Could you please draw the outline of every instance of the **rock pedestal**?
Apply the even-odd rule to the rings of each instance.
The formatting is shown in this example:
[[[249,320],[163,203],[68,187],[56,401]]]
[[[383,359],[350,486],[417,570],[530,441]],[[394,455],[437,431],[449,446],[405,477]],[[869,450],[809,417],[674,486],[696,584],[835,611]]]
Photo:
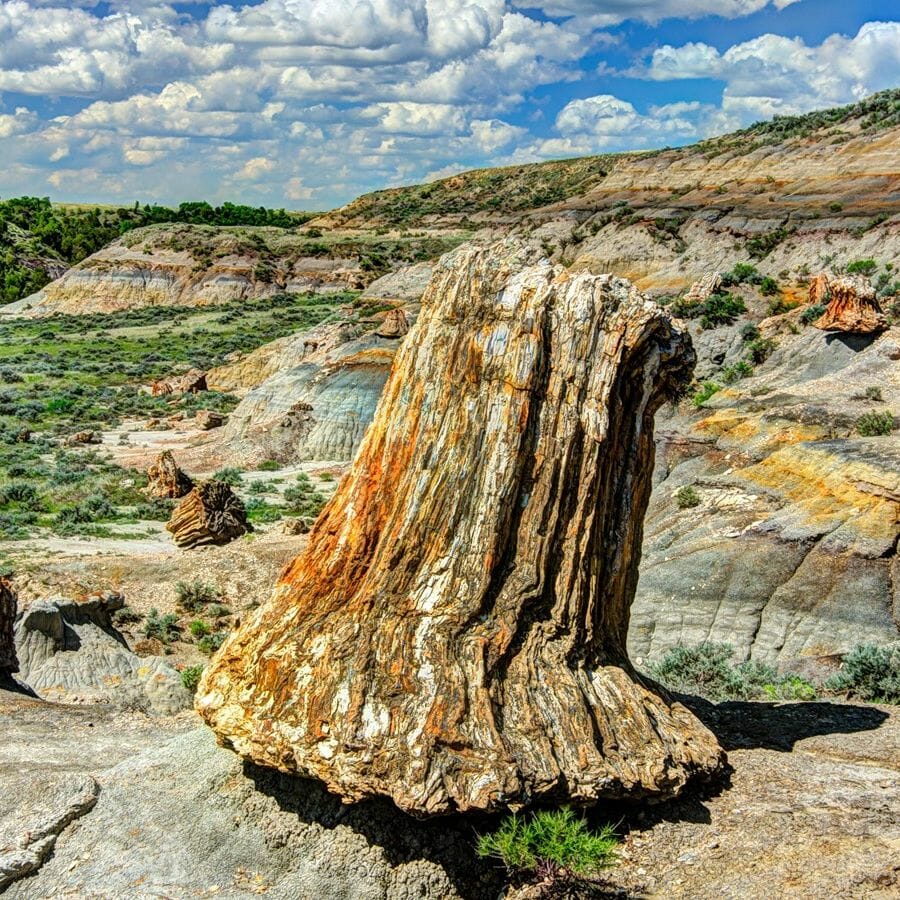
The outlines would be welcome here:
[[[205,545],[219,545],[226,544],[252,529],[248,521],[243,503],[226,483],[215,481],[199,483],[187,494],[173,511],[166,528],[172,535],[177,546],[187,549]]]
[[[17,608],[17,597],[8,579],[0,577],[0,675],[15,673],[19,670],[14,638],[14,624]]]
[[[626,656],[625,643],[653,462],[653,416],[659,405],[687,385],[694,360],[690,342],[661,310],[620,278],[568,274],[546,262],[528,267],[519,246],[466,247],[443,259],[424,297],[422,313],[402,346],[374,418],[350,471],[315,524],[306,551],[286,568],[272,598],[233,634],[205,672],[196,706],[224,744],[260,764],[319,778],[348,802],[380,793],[415,815],[502,808],[531,802],[590,803],[602,797],[672,795],[693,776],[716,772],[724,757],[714,738],[693,715],[637,675]]]

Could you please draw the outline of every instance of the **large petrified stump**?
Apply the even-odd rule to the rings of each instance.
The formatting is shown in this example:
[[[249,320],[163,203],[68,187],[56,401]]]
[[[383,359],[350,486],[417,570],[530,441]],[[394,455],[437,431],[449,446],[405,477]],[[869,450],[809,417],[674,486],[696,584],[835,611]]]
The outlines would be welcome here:
[[[227,483],[216,481],[200,482],[185,496],[174,510],[166,526],[177,546],[186,549],[207,545],[224,545],[253,529],[247,519],[244,504]]]
[[[272,598],[234,633],[206,671],[196,705],[223,743],[258,763],[320,778],[347,801],[382,793],[415,814],[501,807],[535,801],[589,802],[608,796],[671,795],[692,776],[717,770],[724,758],[714,738],[688,711],[636,676],[624,651],[630,606],[635,590],[644,511],[651,488],[654,411],[686,384],[694,361],[690,343],[661,310],[624,281],[610,276],[566,275],[546,262],[525,269],[519,248],[504,244],[487,249],[465,248],[444,259],[425,294],[422,314],[399,351],[377,412],[350,470],[311,532],[308,549],[285,570]]]
[[[0,577],[0,675],[15,673],[19,670],[14,638],[14,625],[17,608],[17,597],[8,579]]]

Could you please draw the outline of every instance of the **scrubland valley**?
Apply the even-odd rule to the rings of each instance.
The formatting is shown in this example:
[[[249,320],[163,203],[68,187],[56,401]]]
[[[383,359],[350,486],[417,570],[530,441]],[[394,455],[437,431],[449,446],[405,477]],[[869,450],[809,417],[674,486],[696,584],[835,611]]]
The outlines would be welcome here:
[[[366,195],[339,209],[315,214],[193,203],[125,209],[56,206],[33,197],[0,202],[0,673],[5,679],[0,777],[15,789],[0,800],[0,891],[12,896],[492,897],[496,896],[891,897],[900,885],[900,714],[900,91],[885,91],[853,105],[764,123],[687,147],[488,169]],[[548,658],[570,662],[592,653],[593,689],[616,714],[593,726],[609,758],[595,796],[568,765],[568,751],[589,771],[588,741],[577,728],[542,759],[536,708],[575,710],[578,676],[541,674]],[[575,546],[603,548],[605,615],[564,611],[546,598],[590,594]],[[433,655],[413,673],[403,663],[428,643],[416,627],[428,602],[454,623],[458,660]],[[485,786],[516,803],[595,802],[586,826],[573,813],[506,819]],[[402,607],[415,576],[439,558],[415,607]],[[470,651],[479,646],[489,678],[471,694]],[[403,748],[381,716],[408,716]],[[397,663],[386,675],[362,654],[356,643]],[[354,720],[373,743],[360,750],[344,732]],[[437,823],[400,815],[390,798],[411,813],[453,813]],[[291,616],[315,608],[305,642]],[[659,761],[629,764],[632,744]],[[427,789],[414,793],[421,758]],[[555,828],[559,858],[545,850]]]

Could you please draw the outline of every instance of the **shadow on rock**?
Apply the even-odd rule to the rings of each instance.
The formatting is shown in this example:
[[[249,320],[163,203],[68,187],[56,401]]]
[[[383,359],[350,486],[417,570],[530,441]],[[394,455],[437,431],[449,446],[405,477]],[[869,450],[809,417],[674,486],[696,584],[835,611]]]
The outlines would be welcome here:
[[[371,799],[348,805],[317,781],[293,776],[245,762],[244,771],[257,790],[275,800],[282,811],[296,816],[301,823],[334,830],[342,826],[364,836],[369,844],[379,849],[388,863],[395,867],[422,860],[442,867],[461,897],[473,899],[498,896],[505,883],[504,874],[493,861],[479,859],[474,851],[478,835],[497,826],[495,818],[487,816],[444,816],[429,820],[420,820],[406,815],[389,799]]]
[[[714,704],[700,698],[682,696],[681,700],[714,732],[725,750],[750,749],[765,749],[790,752],[797,741],[821,735],[859,732],[877,729],[889,716],[877,707],[828,702],[804,702],[775,704],[761,702],[731,701]]]

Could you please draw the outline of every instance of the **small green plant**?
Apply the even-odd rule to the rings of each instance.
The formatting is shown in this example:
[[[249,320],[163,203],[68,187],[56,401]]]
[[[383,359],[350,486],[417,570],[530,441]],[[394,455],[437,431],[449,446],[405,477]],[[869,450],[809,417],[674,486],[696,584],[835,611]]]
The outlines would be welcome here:
[[[281,468],[281,464],[277,460],[271,459],[267,459],[260,463],[257,468],[260,471],[275,471]]]
[[[196,638],[201,638],[211,633],[211,626],[203,620],[198,619],[190,622],[188,627],[192,635]]]
[[[846,267],[847,274],[861,274],[867,276],[872,275],[878,267],[877,262],[873,259],[868,258],[864,259],[860,259],[850,262]]]
[[[205,667],[201,665],[187,666],[181,672],[181,681],[183,686],[192,693],[196,692],[201,677]]]
[[[749,361],[756,365],[760,364],[766,360],[777,347],[775,340],[771,338],[760,338],[752,341],[747,344],[747,357]]]
[[[206,635],[199,640],[197,646],[203,653],[211,654],[218,650],[222,645],[227,635],[225,632],[213,632]]]
[[[890,434],[894,427],[894,418],[892,413],[888,411],[880,412],[870,411],[861,415],[857,420],[855,424],[856,431],[862,436],[868,437],[877,436],[886,436]]]
[[[746,343],[751,342],[759,338],[761,333],[758,327],[754,323],[748,322],[742,326],[740,333],[742,341]]]
[[[697,389],[691,398],[691,401],[695,408],[701,408],[705,402],[721,389],[720,385],[711,381],[706,381]]]
[[[241,482],[241,478],[242,470],[234,467],[226,467],[216,472],[213,476],[213,480],[219,481],[232,486],[238,486]]]
[[[602,872],[614,866],[617,860],[616,849],[618,842],[612,826],[606,825],[594,832],[584,819],[577,818],[570,808],[554,811],[540,811],[529,817],[513,814],[507,817],[496,832],[480,836],[477,845],[477,853],[481,858],[491,857],[500,860],[509,871],[530,874],[535,881],[550,882],[556,887],[596,881]]]
[[[693,486],[689,485],[684,485],[675,492],[674,496],[677,506],[681,509],[685,509],[694,508],[700,505],[701,500],[699,494]]]
[[[158,609],[152,608],[145,619],[144,632],[145,636],[150,639],[157,639],[166,645],[180,634],[177,616],[173,614],[160,615]]]
[[[844,657],[840,671],[826,682],[826,689],[847,694],[871,702],[900,703],[900,647],[887,648],[870,645],[859,645]]]
[[[737,664],[732,663],[734,649],[726,644],[704,642],[693,647],[677,646],[668,651],[659,662],[650,667],[650,675],[673,689],[699,695],[714,701],[734,699],[805,700],[816,699],[816,690],[813,685],[793,673],[779,674],[771,666],[753,661],[747,661]]]
[[[826,310],[826,306],[822,304],[814,304],[809,306],[803,311],[799,317],[800,323],[804,325],[810,325],[822,316]]]
[[[746,360],[741,360],[736,363],[728,366],[723,369],[721,375],[722,381],[727,385],[735,383],[740,380],[753,374],[753,366]]]
[[[779,287],[777,281],[773,278],[769,276],[764,276],[760,282],[759,289],[762,295],[767,296],[773,296],[779,293]]]
[[[219,593],[215,586],[197,579],[191,582],[178,582],[175,587],[178,607],[187,612],[197,612],[218,599]]]
[[[877,402],[883,402],[883,396],[881,387],[877,386],[870,386],[865,388],[864,394],[864,398],[870,401]]]

